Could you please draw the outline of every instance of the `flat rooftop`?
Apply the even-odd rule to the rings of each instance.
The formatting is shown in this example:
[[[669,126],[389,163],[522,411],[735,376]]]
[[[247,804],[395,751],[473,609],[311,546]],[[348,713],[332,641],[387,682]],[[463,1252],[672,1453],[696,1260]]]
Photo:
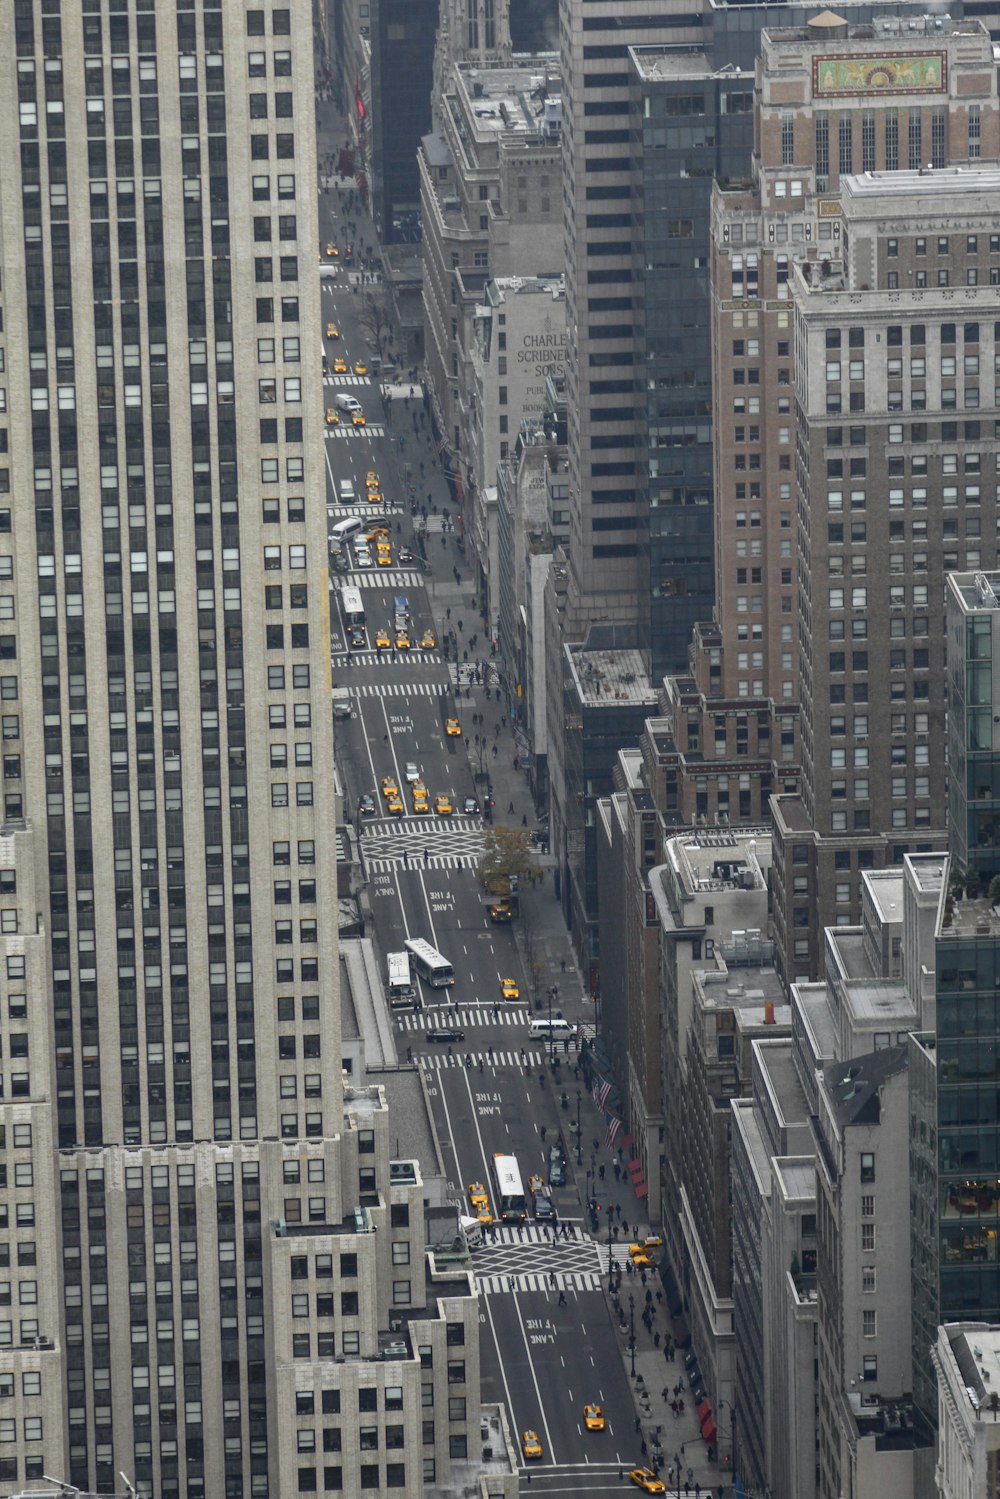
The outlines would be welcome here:
[[[775,1173],[782,1184],[785,1195],[791,1199],[813,1199],[816,1194],[816,1172],[814,1159],[810,1157],[781,1157],[774,1160]]]
[[[947,864],[947,856],[943,854],[922,853],[907,856],[906,863],[911,871],[916,888],[920,893],[939,894],[944,883]]]
[[[718,890],[762,891],[766,885],[761,866],[769,867],[771,860],[771,842],[768,828],[741,829],[737,832],[717,830],[697,830],[670,838],[665,851],[668,859],[675,867],[685,891],[692,894]]]
[[[973,899],[967,898],[951,900],[941,917],[938,933],[939,940],[973,940],[978,937],[995,940],[1000,936],[1000,915],[987,896]]]
[[[918,1013],[907,993],[901,979],[864,979],[850,980],[843,986],[844,1000],[854,1018],[859,1022],[882,1025],[891,1030],[903,1030],[916,1027]]]
[[[963,609],[968,613],[987,613],[1000,609],[1000,572],[976,572],[974,573],[952,573],[948,575],[947,582],[949,589],[961,602]]]
[[[658,695],[646,676],[642,654],[636,649],[587,650],[570,648],[567,654],[572,665],[581,701],[588,706],[613,707],[617,703],[648,704],[658,707]]]
[[[902,873],[895,870],[871,871],[866,877],[865,882],[880,920],[884,923],[897,923],[903,920],[904,881]]]
[[[669,49],[656,45],[645,46],[633,45],[628,48],[628,54],[634,69],[642,80],[651,82],[692,78],[710,78],[717,75],[706,53],[699,47]],[[727,69],[724,76],[735,77],[741,76],[739,69]],[[745,76],[752,83],[753,74],[748,72]]]
[[[786,1037],[758,1048],[758,1065],[768,1081],[772,1095],[778,1106],[782,1122],[786,1124],[802,1123],[807,1119],[810,1111],[796,1064],[791,1037]]]
[[[735,972],[701,971],[699,975],[705,1002],[713,1008],[734,1010],[738,1022],[745,1030],[765,1025],[765,1004],[770,1003],[775,1006],[773,1026],[777,1035],[779,1027],[788,1027],[791,1022],[791,1009],[787,1002],[787,995],[780,977],[774,968],[760,968],[748,973],[745,969]]]
[[[938,200],[1000,191],[1000,167],[984,164],[972,163],[966,166],[893,171],[874,171],[840,177],[841,198],[845,204],[854,199],[867,203],[873,200],[894,200],[924,196],[934,205],[935,211],[950,212]]]

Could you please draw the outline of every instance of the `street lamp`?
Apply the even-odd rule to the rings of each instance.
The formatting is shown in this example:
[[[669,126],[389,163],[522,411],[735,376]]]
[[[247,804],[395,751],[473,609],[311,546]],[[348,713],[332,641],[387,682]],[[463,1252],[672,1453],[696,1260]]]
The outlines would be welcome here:
[[[582,1164],[582,1133],[580,1116],[581,1098],[581,1093],[579,1088],[577,1088],[576,1097],[576,1109],[577,1161],[578,1165]]]
[[[631,1364],[630,1371],[632,1379],[635,1377],[635,1351],[636,1345],[634,1325],[634,1294],[629,1292],[629,1308],[630,1328],[629,1345]]]
[[[609,1251],[608,1266],[609,1284],[612,1276],[613,1266],[612,1239],[612,1215],[609,1207],[608,1222],[608,1247]]]

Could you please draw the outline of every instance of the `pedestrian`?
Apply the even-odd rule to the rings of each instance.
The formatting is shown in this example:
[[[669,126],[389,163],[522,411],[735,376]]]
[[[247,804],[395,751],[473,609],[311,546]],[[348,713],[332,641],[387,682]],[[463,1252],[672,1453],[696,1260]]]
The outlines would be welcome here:
[[[616,1160],[613,1167],[615,1176],[616,1182],[620,1182],[621,1176],[621,1169]]]
[[[642,1457],[645,1459],[647,1455],[647,1444],[644,1438],[641,1442],[640,1447]]]
[[[637,1435],[641,1429],[641,1421],[640,1417],[636,1416],[635,1419],[635,1431]]]
[[[555,1287],[556,1279],[556,1274],[554,1270],[549,1271],[549,1281],[550,1287]]]
[[[604,1182],[605,1179],[605,1165],[602,1163],[599,1168],[599,1179]]]
[[[671,1402],[671,1406],[672,1414],[675,1419],[678,1417],[678,1405],[677,1400],[675,1397]]]
[[[661,1337],[660,1333],[657,1331],[654,1335],[654,1345],[657,1349],[660,1347]]]
[[[559,1306],[567,1306],[567,1301],[563,1290],[560,1290],[559,1294],[558,1303]]]
[[[509,804],[508,811],[508,815],[513,815],[515,811],[514,804],[512,799]]]

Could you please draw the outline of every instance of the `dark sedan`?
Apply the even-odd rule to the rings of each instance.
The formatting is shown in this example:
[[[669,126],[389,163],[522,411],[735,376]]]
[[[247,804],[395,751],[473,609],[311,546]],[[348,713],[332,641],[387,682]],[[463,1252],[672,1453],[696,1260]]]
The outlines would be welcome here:
[[[437,1028],[426,1031],[426,1040],[431,1043],[445,1043],[460,1042],[465,1040],[465,1031],[458,1028]]]

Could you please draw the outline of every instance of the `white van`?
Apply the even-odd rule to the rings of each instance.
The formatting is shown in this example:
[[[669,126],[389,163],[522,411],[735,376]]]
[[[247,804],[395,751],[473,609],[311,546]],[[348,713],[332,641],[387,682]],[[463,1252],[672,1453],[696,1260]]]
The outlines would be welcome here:
[[[356,397],[344,392],[337,392],[334,399],[337,408],[342,411],[352,414],[357,411],[362,411],[361,404]]]
[[[338,499],[341,504],[353,504],[356,500],[354,485],[352,479],[341,479],[338,483]]]
[[[557,1039],[557,1040],[572,1039],[576,1034],[576,1027],[561,1017],[550,1021],[546,1019],[533,1019],[530,1023],[530,1034],[532,1038]]]
[[[364,531],[364,523],[360,517],[350,517],[334,524],[329,532],[329,540],[332,545],[342,545],[360,534]]]

